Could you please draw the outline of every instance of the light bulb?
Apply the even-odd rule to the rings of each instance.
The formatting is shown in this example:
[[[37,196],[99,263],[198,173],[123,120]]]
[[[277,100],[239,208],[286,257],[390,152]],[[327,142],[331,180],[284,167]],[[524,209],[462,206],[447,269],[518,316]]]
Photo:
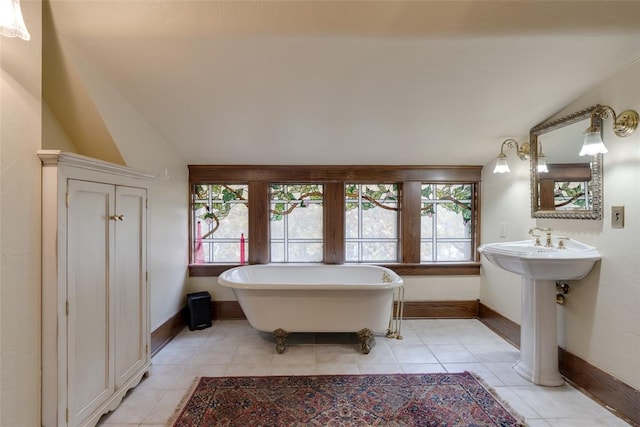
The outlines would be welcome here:
[[[545,156],[541,153],[538,158],[537,169],[538,173],[548,173],[549,171],[547,165]]]
[[[506,157],[504,154],[502,154],[498,156],[495,167],[493,171],[493,173],[510,173],[510,169],[507,162]]]
[[[589,131],[585,132],[585,136],[583,145],[581,150],[579,154],[581,156],[589,155],[593,155],[601,153],[603,154],[609,152],[605,146],[601,136],[600,130],[596,128],[594,131]]]

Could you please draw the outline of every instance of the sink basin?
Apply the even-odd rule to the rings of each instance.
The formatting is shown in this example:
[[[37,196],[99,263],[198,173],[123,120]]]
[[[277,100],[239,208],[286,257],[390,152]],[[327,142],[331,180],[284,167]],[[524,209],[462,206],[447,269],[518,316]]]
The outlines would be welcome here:
[[[529,278],[545,280],[574,280],[581,279],[589,273],[596,261],[600,260],[601,256],[594,247],[585,244],[572,239],[562,239],[563,248],[558,248],[558,241],[554,237],[552,243],[554,247],[536,246],[532,240],[523,241],[490,243],[481,245],[478,249],[489,261],[507,271]]]
[[[538,246],[532,241],[522,241],[482,244],[478,249],[489,261],[507,271],[521,275],[521,304],[520,357],[513,367],[520,376],[535,384],[547,386],[561,386],[564,381],[558,370],[557,318],[555,298],[556,294],[556,281],[581,279],[586,276],[601,256],[594,247],[571,239],[561,239],[564,248],[558,248],[560,242],[558,238],[552,237],[552,247]]]

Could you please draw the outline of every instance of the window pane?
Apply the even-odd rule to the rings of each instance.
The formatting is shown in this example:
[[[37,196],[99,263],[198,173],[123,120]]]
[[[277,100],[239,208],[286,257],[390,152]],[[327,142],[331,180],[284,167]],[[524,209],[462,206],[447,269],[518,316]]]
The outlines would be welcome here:
[[[460,211],[459,207],[451,203],[440,203],[437,208],[437,234],[439,238],[453,238],[457,237],[462,238],[468,238],[470,235],[470,230],[462,212]]]
[[[345,238],[350,239],[357,239],[359,234],[359,227],[358,227],[360,211],[357,208],[349,209],[345,212]]]
[[[285,247],[283,243],[279,243],[271,241],[271,262],[285,262],[284,255],[284,249]]]
[[[323,206],[320,204],[310,204],[295,210],[290,214],[289,221],[289,239],[322,239],[323,235]]]
[[[345,257],[347,262],[396,262],[398,258],[398,189],[396,184],[346,184],[345,189],[345,234],[346,238],[345,247]]]
[[[421,190],[421,262],[464,261],[474,259],[471,255],[472,211],[472,194],[473,188],[472,184],[423,184]]]
[[[288,262],[322,262],[323,258],[323,243],[308,243],[289,243],[288,248]]]
[[[434,261],[433,254],[432,242],[428,241],[425,241],[421,242],[421,262],[430,262]]]
[[[438,243],[437,248],[437,261],[467,261],[471,259],[471,255],[470,242],[447,242],[443,243]]]
[[[433,205],[431,202],[427,207],[431,209],[431,213],[426,212],[423,208],[421,218],[421,234],[422,238],[427,239],[432,238],[433,234]]]
[[[210,263],[211,262],[238,263],[240,256],[240,243],[216,243],[215,245],[211,243],[207,243],[204,245],[206,251],[213,251],[209,258],[205,256],[205,260],[206,259],[210,259]]]
[[[271,262],[322,262],[323,255],[323,186],[318,184],[271,184],[270,204],[271,220]]]
[[[283,220],[272,220],[270,223],[270,236],[272,241],[277,240],[284,240],[285,233],[284,229],[285,221]]]
[[[397,238],[397,211],[391,211],[382,209],[378,207],[375,207],[362,212],[362,238]]]
[[[348,261],[357,262],[359,257],[358,258],[360,244],[358,242],[348,241],[345,245],[345,257],[346,261]]]
[[[193,192],[194,201],[193,222],[194,226],[192,238],[193,250],[193,262],[198,263],[221,262],[230,263],[237,263],[241,261],[242,246],[244,246],[244,257],[246,261],[248,254],[247,236],[248,226],[248,186],[233,184],[213,184],[211,185],[195,185]],[[241,242],[244,236],[244,244]]]
[[[397,259],[397,242],[364,242],[362,246],[363,246],[363,260],[371,262],[382,262]]]

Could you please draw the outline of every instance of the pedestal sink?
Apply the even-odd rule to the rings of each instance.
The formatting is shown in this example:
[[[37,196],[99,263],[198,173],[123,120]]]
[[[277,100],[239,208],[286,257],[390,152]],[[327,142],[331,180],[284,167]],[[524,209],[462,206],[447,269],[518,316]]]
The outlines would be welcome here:
[[[550,386],[558,386],[564,383],[558,369],[556,295],[556,280],[578,280],[587,275],[601,256],[594,247],[571,239],[552,237],[549,247],[537,245],[532,241],[503,242],[483,244],[478,249],[489,261],[505,270],[521,276],[522,295],[521,299],[522,311],[520,358],[513,369],[521,376],[535,384]]]

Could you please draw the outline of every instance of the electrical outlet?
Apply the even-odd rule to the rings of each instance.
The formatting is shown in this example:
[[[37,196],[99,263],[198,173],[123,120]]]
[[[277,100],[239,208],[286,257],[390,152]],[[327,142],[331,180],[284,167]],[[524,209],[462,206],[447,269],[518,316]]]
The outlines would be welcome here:
[[[624,228],[624,206],[612,206],[611,211],[611,224],[612,228]]]

